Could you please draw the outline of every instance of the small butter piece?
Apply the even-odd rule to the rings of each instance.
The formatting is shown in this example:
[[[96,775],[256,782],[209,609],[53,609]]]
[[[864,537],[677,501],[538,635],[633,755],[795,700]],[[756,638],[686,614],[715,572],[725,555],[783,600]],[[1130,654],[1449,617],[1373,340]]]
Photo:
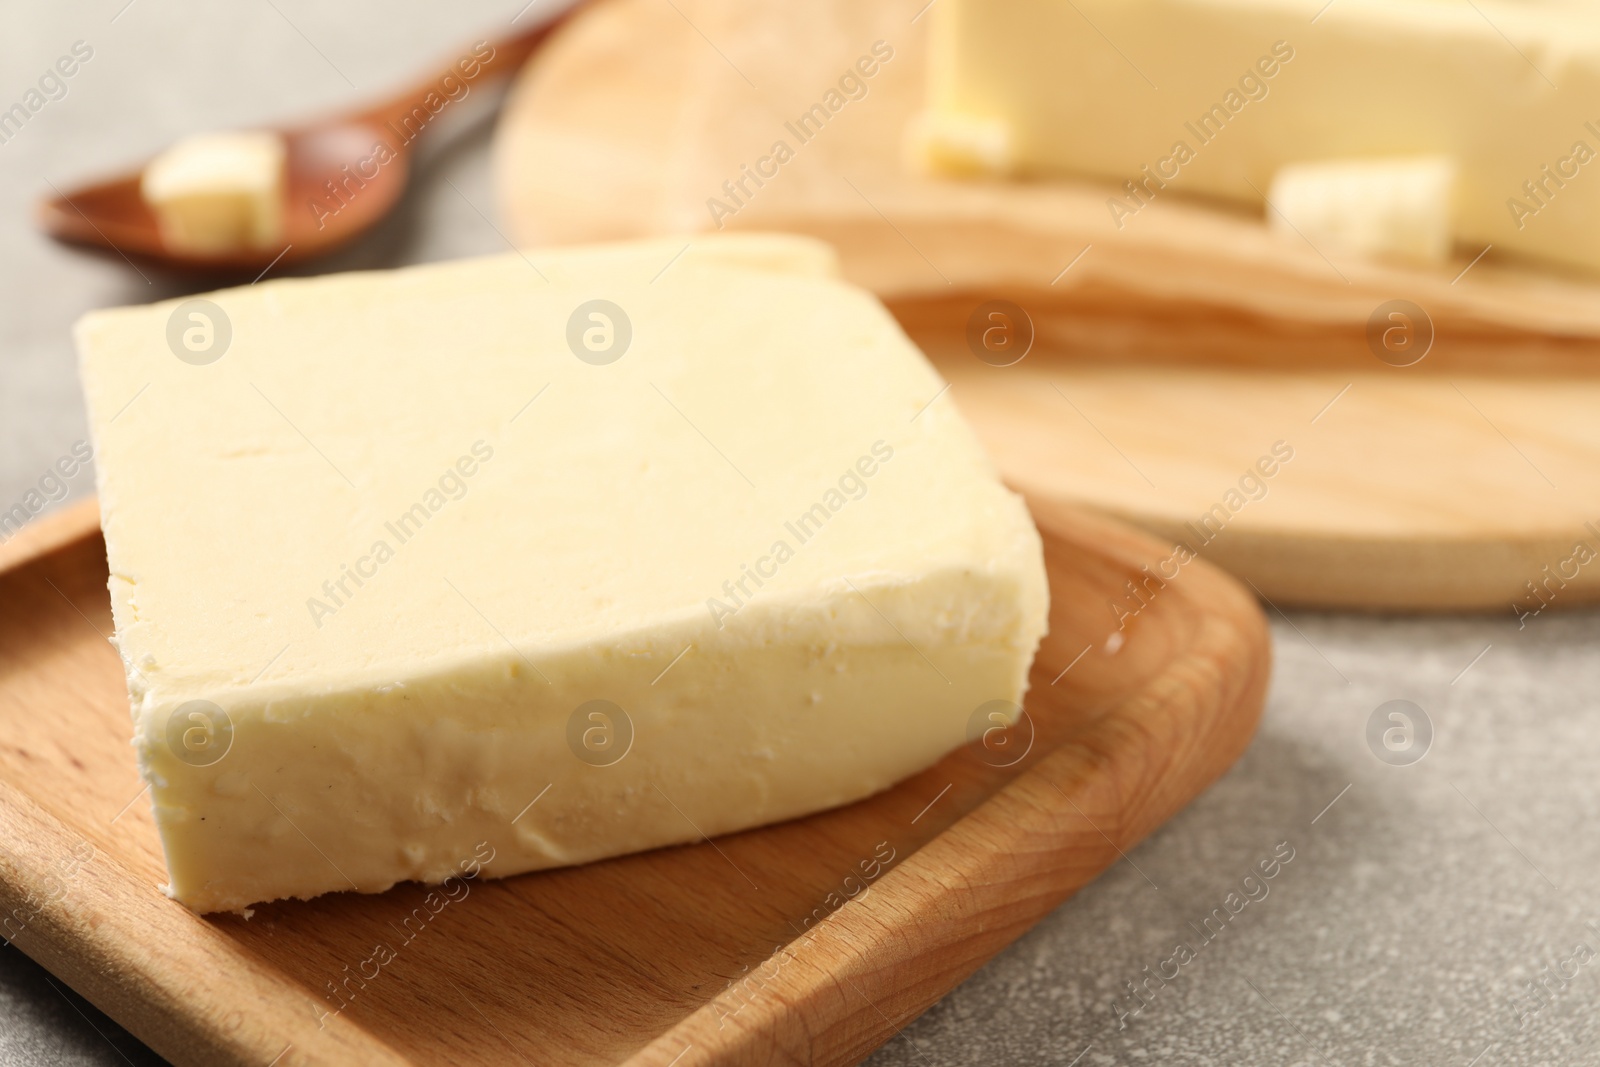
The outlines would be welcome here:
[[[175,250],[203,253],[220,253],[245,248],[268,248],[281,239],[285,176],[285,145],[279,134],[263,131],[201,134],[182,139],[153,160],[143,171],[140,194],[156,214],[164,241]]]
[[[1294,164],[1279,170],[1268,195],[1271,226],[1288,237],[1303,238],[1319,248],[1325,244],[1360,254],[1431,263],[1443,262],[1452,251],[1451,226],[1455,176],[1452,161],[1439,157],[1355,160]]]
[[[805,238],[728,235],[520,254],[395,271],[276,281],[187,300],[89,314],[76,331],[94,435],[116,634],[125,655],[141,767],[151,789],[175,897],[199,911],[238,910],[255,902],[475,874],[499,876],[695,840],[855,801],[914,773],[1013,713],[1048,613],[1041,540],[1020,500],[1003,487],[930,366],[874,297],[835,278],[828,248]],[[172,323],[231,339],[219,357],[201,363],[174,341]]]
[[[910,140],[913,162],[919,162],[928,170],[953,174],[983,176],[1006,176],[1016,168],[1010,125],[991,117],[980,117],[952,112],[927,111],[914,120]]]

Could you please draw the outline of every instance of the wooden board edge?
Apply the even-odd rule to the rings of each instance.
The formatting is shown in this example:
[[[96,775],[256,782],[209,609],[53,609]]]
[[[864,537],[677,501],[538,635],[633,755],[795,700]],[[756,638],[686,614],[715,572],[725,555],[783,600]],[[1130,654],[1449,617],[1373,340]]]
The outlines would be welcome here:
[[[1369,318],[1352,313],[1322,321],[1187,295],[1142,290],[1126,277],[1085,277],[1053,289],[1026,282],[950,286],[941,291],[878,295],[909,334],[961,337],[972,309],[992,300],[1005,300],[1024,308],[1035,331],[1035,349],[1076,366],[1214,368],[1233,370],[1387,372],[1440,379],[1462,373],[1524,379],[1591,378],[1600,373],[1600,338],[1512,326],[1469,308],[1435,318],[1426,307],[1427,322],[1420,328],[1432,336],[1427,352],[1418,362],[1400,368],[1383,363],[1368,336]],[[1368,314],[1384,301],[1374,296]]]
[[[1246,748],[1260,718],[1270,674],[1270,637],[1261,608],[1236,582],[1202,560],[1186,578],[1173,605],[1200,615],[1195,644],[1082,739],[1058,749],[880,879],[869,893],[849,902],[754,970],[760,982],[731,1001],[714,999],[624,1063],[626,1067],[684,1067],[770,1064],[843,1065],[860,1061],[1110,865],[1223,774]],[[1108,529],[1152,559],[1165,549],[1148,535],[1129,535],[1120,522],[1044,502],[1034,512],[1042,527],[1073,531],[1070,540],[1091,544]],[[1230,661],[1246,664],[1243,671],[1228,671]]]
[[[403,1067],[411,1061],[354,1023],[334,1014],[319,1019],[315,994],[262,967],[240,945],[199,916],[150,893],[128,892],[137,880],[130,871],[72,831],[19,789],[0,779],[0,930],[8,941],[78,991],[163,1056],[175,1062],[286,1067],[312,1062]],[[35,896],[28,886],[52,886],[46,897]]]
[[[0,543],[0,573],[19,568],[34,560],[98,531],[101,525],[97,498],[91,494],[48,512],[22,528],[6,541]]]
[[[1577,527],[1564,530],[1532,530],[1517,536],[1418,536],[1396,537],[1247,525],[1241,521],[1198,550],[1205,559],[1250,585],[1257,594],[1277,606],[1306,610],[1416,615],[1433,613],[1520,614],[1585,608],[1600,602],[1600,573],[1577,567],[1563,577],[1558,568],[1572,561],[1576,542],[1596,543],[1596,538]],[[1183,520],[1112,507],[1100,501],[1071,499],[1062,503],[1113,517],[1172,544],[1196,541]]]
[[[1027,497],[1031,511],[1055,507],[1107,516],[1173,546],[1180,542],[1194,546],[1199,556],[1245,584],[1272,606],[1298,610],[1407,615],[1441,614],[1507,614],[1524,620],[1551,611],[1579,610],[1600,603],[1600,571],[1575,564],[1585,556],[1576,549],[1585,544],[1591,553],[1600,547],[1600,523],[1525,530],[1514,535],[1417,534],[1398,537],[1354,531],[1319,531],[1275,525],[1258,516],[1244,515],[1206,544],[1197,541],[1192,518],[1117,506],[1092,497],[1072,495],[1058,487],[1003,474],[1014,489]]]

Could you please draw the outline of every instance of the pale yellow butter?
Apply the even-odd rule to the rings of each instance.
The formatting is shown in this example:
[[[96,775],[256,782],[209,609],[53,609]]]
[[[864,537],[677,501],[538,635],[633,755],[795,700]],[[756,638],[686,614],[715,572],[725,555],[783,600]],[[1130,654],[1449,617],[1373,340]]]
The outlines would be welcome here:
[[[1154,201],[1182,193],[1220,197],[1261,206],[1283,167],[1334,160],[1361,163],[1427,156],[1447,161],[1455,176],[1448,237],[1471,256],[1486,246],[1589,269],[1600,268],[1600,46],[1600,8],[1573,0],[1451,2],[1438,0],[943,0],[933,8],[928,109],[914,131],[914,153],[927,168],[950,173],[1093,176],[1111,181],[1106,214],[1119,230],[1143,224],[1140,213]],[[1416,233],[1376,241],[1377,245],[1417,247]],[[1361,246],[1373,239],[1340,225]]]
[[[1268,223],[1285,235],[1303,239],[1316,246],[1421,263],[1440,263],[1451,253],[1455,173],[1449,159],[1424,157],[1389,160],[1374,159],[1293,164],[1279,170],[1268,197]]]
[[[177,142],[146,166],[141,181],[141,196],[156,214],[163,239],[173,250],[216,254],[243,248],[266,248],[281,240],[286,158],[285,144],[278,134],[266,131],[199,134]]]
[[[489,854],[493,877],[697,839],[843,804],[890,786],[992,725],[990,701],[1019,702],[1048,609],[1040,539],[1018,497],[1004,489],[931,368],[873,296],[836,280],[826,246],[800,238],[731,236],[510,255],[392,272],[270,282],[187,301],[92,313],[77,328],[98,464],[118,644],[126,661],[140,762],[151,789],[175,897],[202,912],[343,889],[379,891],[401,880],[438,881]]]

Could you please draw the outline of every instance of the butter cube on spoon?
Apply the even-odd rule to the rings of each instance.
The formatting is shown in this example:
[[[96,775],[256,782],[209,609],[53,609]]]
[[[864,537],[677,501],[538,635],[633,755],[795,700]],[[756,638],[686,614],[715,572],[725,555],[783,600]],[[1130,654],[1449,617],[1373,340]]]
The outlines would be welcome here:
[[[285,194],[285,145],[280,135],[266,130],[201,134],[181,140],[153,160],[143,171],[140,194],[156,215],[163,240],[174,250],[204,253],[224,252],[242,248],[267,248],[280,240],[283,228],[282,207]]]

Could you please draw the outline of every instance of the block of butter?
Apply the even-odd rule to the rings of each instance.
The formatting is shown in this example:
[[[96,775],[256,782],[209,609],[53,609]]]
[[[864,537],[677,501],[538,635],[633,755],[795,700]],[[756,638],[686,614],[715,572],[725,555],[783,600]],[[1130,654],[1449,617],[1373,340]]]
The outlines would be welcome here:
[[[1600,270],[1600,176],[1588,173],[1600,145],[1600,8],[1577,2],[1383,0],[943,0],[932,11],[928,111],[913,133],[914,151],[926,166],[943,172],[1093,176],[1111,181],[1105,210],[1119,229],[1139,225],[1139,213],[1152,202],[1180,192],[1220,197],[1261,206],[1280,169],[1293,164],[1437,157],[1454,167],[1451,237],[1474,254],[1484,247]]]
[[[117,640],[127,671],[141,769],[149,782],[175,898],[203,912],[340,890],[380,891],[401,880],[439,881],[488,855],[488,876],[583,862],[789,818],[865,797],[930,764],[1019,703],[1048,612],[1041,542],[1020,499],[1004,488],[932,369],[874,297],[834,278],[831,249],[803,238],[730,236],[517,254],[388,272],[276,281],[192,299],[88,314],[76,329],[96,451]]]
[[[285,187],[286,150],[281,136],[268,130],[200,134],[179,141],[149,163],[141,176],[141,196],[154,212],[164,241],[175,250],[203,253],[220,253],[242,248],[264,248],[280,241]]]

